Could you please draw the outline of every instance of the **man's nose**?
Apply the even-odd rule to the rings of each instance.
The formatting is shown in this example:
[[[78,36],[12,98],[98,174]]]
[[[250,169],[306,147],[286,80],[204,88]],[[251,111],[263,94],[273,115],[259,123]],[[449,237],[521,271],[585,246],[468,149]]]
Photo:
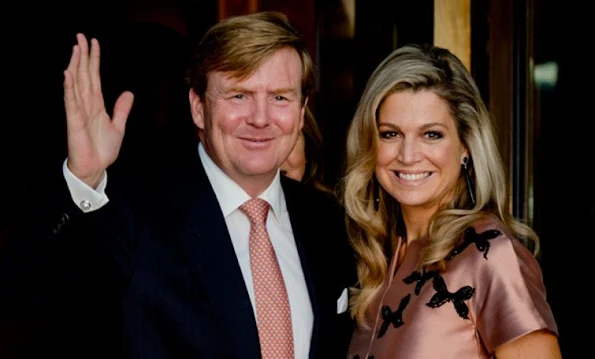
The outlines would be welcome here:
[[[267,100],[262,98],[254,98],[253,101],[252,110],[247,122],[252,125],[256,127],[263,127],[269,124],[270,120],[270,112],[269,105]]]

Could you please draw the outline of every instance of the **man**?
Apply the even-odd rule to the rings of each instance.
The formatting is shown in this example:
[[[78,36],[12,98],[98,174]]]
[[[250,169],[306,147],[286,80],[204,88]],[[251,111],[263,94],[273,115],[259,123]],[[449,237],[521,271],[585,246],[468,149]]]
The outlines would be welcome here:
[[[267,12],[225,19],[208,31],[194,53],[188,75],[190,108],[201,139],[197,152],[190,163],[160,166],[132,178],[107,178],[108,168],[117,158],[134,95],[126,91],[117,99],[111,119],[104,106],[99,73],[99,42],[79,34],[63,81],[67,122],[68,156],[63,168],[63,185],[51,190],[54,200],[41,203],[35,215],[51,222],[27,229],[4,248],[0,272],[0,291],[7,294],[0,304],[18,312],[52,310],[61,330],[68,330],[42,342],[77,357],[109,355],[136,358],[261,358],[344,358],[352,327],[347,312],[347,288],[355,283],[352,255],[346,239],[342,212],[332,199],[280,174],[279,168],[294,147],[303,125],[305,107],[313,87],[313,65],[304,43],[281,13]],[[265,270],[255,266],[263,259],[250,248],[254,237],[269,237],[282,289],[263,307],[262,296],[272,291],[273,274],[265,273],[264,282],[257,282]],[[243,204],[257,198],[265,200],[266,228],[253,237],[254,227]],[[290,322],[283,330],[281,323],[286,316]],[[48,353],[43,347],[35,353]]]

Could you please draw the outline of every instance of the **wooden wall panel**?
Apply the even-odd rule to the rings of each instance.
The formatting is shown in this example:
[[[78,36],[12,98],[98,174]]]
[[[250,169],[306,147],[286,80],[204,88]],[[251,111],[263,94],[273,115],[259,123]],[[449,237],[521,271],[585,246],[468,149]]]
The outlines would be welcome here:
[[[233,16],[251,13],[258,11],[260,6],[260,0],[218,0],[218,19],[221,20],[231,16]]]
[[[448,49],[454,54],[459,57],[468,70],[471,68],[471,0],[434,0],[434,44]]]
[[[513,0],[490,1],[489,16],[490,21],[488,49],[489,59],[489,94],[488,107],[494,119],[497,132],[499,148],[507,173],[511,173],[512,167],[512,135],[513,113],[513,65],[512,61],[513,55]]]

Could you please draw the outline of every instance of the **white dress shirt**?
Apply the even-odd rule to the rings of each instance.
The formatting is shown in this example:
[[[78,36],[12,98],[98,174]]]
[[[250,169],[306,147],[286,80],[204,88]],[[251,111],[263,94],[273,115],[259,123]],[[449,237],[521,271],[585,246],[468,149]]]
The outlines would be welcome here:
[[[295,359],[308,358],[313,325],[313,313],[306,283],[303,273],[286,205],[285,198],[280,181],[280,172],[278,171],[270,186],[262,193],[258,197],[268,202],[270,206],[266,224],[269,235],[276,254],[285,283],[290,303],[294,341]],[[238,209],[242,204],[251,198],[243,189],[223,172],[212,160],[207,154],[203,147],[200,143],[198,148],[200,159],[217,198],[226,223],[256,318],[256,312],[249,252],[249,236],[250,224],[248,218]],[[64,176],[73,200],[84,213],[99,209],[109,201],[105,191],[107,184],[107,172],[96,191],[77,178],[68,170],[65,160],[63,167]]]

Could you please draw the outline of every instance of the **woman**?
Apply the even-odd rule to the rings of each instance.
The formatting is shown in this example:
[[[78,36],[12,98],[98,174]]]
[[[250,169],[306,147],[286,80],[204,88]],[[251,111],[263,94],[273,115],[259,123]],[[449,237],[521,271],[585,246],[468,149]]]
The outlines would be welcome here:
[[[332,190],[325,184],[322,159],[323,145],[322,134],[317,123],[317,121],[309,107],[306,106],[304,118],[304,125],[294,148],[290,155],[282,165],[280,169],[282,174],[297,181],[308,184],[321,191],[332,194]]]
[[[359,285],[351,291],[350,311],[358,324],[349,349],[349,358],[447,359],[488,358],[561,358],[556,324],[546,299],[541,270],[535,256],[539,248],[538,238],[534,231],[510,215],[505,175],[494,137],[489,115],[474,81],[462,63],[446,49],[429,46],[405,46],[394,51],[377,68],[368,82],[348,133],[347,146],[347,172],[341,184],[342,196],[348,217],[348,227],[357,256]]]

